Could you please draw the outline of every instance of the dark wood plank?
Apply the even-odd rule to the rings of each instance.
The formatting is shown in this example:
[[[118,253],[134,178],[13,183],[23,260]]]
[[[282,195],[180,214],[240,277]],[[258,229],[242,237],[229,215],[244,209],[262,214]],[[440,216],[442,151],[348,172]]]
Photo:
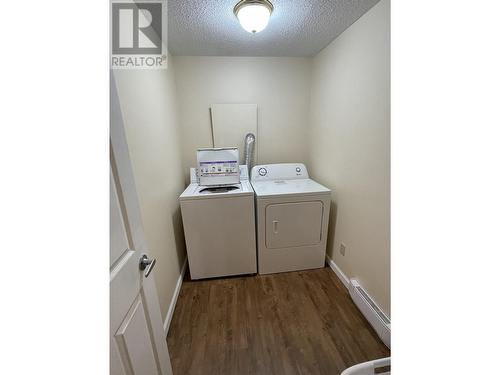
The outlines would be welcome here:
[[[245,375],[270,374],[331,375],[340,374],[344,369],[357,363],[389,356],[390,352],[384,345],[353,303],[348,293],[331,269],[323,268],[315,270],[264,275],[193,281],[186,278],[182,286],[167,339],[173,368],[174,375],[195,374]]]

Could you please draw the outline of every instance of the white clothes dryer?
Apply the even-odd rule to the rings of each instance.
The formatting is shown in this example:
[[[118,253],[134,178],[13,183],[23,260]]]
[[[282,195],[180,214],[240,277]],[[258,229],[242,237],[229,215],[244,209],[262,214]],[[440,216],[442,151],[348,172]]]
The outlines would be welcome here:
[[[264,274],[318,268],[325,266],[325,257],[331,196],[331,190],[310,179],[305,165],[300,163],[280,164],[259,165],[252,168],[251,181],[256,197],[258,270],[259,274]]]

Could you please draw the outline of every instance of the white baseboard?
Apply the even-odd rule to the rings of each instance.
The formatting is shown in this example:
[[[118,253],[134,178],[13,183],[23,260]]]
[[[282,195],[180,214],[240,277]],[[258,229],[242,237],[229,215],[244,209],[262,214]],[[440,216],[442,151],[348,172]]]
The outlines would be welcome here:
[[[176,304],[181,288],[184,276],[186,271],[187,265],[187,256],[186,254],[186,258],[182,267],[180,275],[178,279],[170,305],[163,325],[165,336],[166,337],[168,333],[170,325],[175,309]]]
[[[373,327],[386,346],[390,347],[390,319],[386,317],[382,310],[378,306],[371,296],[370,297],[366,291],[364,292],[369,300],[362,299],[359,294],[354,293],[354,285],[360,286],[354,278],[351,282],[334,261],[326,254],[326,262],[338,277],[349,292],[351,298],[355,304],[360,310],[367,320],[369,324]],[[383,314],[388,323],[386,323],[377,313],[378,309],[382,315]],[[368,300],[374,305],[374,309],[370,304]]]
[[[387,347],[391,348],[391,324],[390,320],[375,301],[359,283],[356,279],[352,278],[350,281],[349,293],[353,301]]]
[[[346,288],[349,289],[349,285],[350,283],[348,278],[347,277],[331,258],[327,255],[326,256],[326,261],[330,267],[341,281]]]

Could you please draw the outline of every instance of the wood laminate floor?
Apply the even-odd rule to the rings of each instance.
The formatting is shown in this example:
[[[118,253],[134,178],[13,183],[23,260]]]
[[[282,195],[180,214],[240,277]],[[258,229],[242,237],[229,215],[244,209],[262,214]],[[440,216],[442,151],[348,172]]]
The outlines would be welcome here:
[[[192,281],[186,278],[183,283],[168,335],[168,344],[174,375],[197,374],[241,375],[246,374],[318,374],[338,375],[346,368],[357,363],[389,356],[390,352],[384,345],[353,303],[346,289],[330,268],[277,274]]]

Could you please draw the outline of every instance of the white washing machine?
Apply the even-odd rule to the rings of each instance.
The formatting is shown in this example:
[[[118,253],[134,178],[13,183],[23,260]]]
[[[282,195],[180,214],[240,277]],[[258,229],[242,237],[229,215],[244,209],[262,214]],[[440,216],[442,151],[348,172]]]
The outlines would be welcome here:
[[[203,186],[198,183],[198,177],[195,169],[191,167],[191,183],[179,197],[186,242],[190,273],[192,279],[209,278],[245,274],[252,274],[257,273],[254,198],[254,192],[250,183],[246,166],[239,166],[240,174],[239,183],[213,186]]]
[[[251,181],[256,197],[257,226],[258,274],[264,274],[309,269],[324,267],[331,196],[330,190],[309,178],[307,170],[304,164],[279,164],[259,165],[252,168]]]

